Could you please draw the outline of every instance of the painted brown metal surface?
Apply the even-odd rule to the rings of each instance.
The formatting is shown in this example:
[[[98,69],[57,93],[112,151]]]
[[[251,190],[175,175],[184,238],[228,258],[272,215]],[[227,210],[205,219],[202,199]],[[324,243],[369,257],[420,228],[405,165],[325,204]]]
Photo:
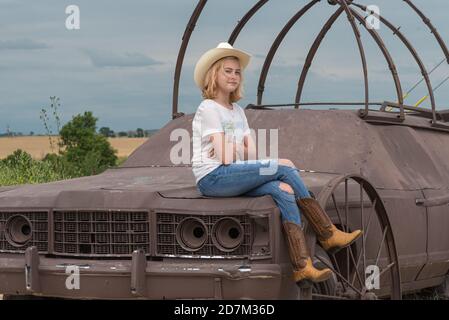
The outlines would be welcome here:
[[[417,52],[403,34],[383,17],[379,17],[403,42],[416,60],[426,81],[432,104],[431,111],[403,105],[402,90],[393,60],[381,38],[374,30],[368,30],[386,58],[393,76],[398,97],[396,102],[368,102],[367,69],[363,47],[354,18],[363,25],[364,19],[353,7],[366,8],[351,1],[327,1],[333,5],[339,5],[316,39],[304,64],[298,88],[300,98],[306,74],[320,43],[331,26],[344,11],[359,44],[365,80],[365,102],[330,102],[328,106],[365,106],[360,110],[320,110],[276,109],[277,106],[323,105],[323,102],[309,103],[300,102],[272,105],[261,105],[263,85],[274,54],[288,31],[317,1],[311,1],[291,18],[279,34],[267,55],[259,83],[258,103],[245,110],[251,129],[278,130],[279,157],[291,159],[299,169],[308,188],[314,193],[335,224],[346,230],[364,228],[365,236],[356,244],[336,255],[330,255],[315,245],[315,235],[307,227],[307,239],[317,264],[330,267],[335,276],[321,286],[300,290],[291,279],[291,266],[282,231],[279,211],[270,196],[258,197],[209,198],[198,193],[189,162],[192,152],[192,144],[182,150],[188,160],[175,165],[170,161],[173,150],[179,150],[179,142],[169,138],[175,129],[184,129],[190,136],[193,116],[178,113],[178,87],[182,63],[191,33],[207,1],[198,2],[184,33],[175,71],[172,113],[174,118],[136,150],[121,167],[108,170],[100,175],[44,184],[0,187],[0,292],[9,295],[35,295],[73,298],[228,299],[294,299],[323,298],[344,299],[401,298],[402,293],[445,283],[449,269],[449,211],[449,110],[437,110],[428,74]],[[78,266],[82,277],[88,278],[78,290],[69,290],[64,286],[67,266]],[[366,289],[364,269],[371,264],[381,267],[381,289]],[[268,0],[260,0],[246,13],[229,38],[233,43],[245,25]],[[447,49],[431,23],[410,1],[406,0],[433,32],[447,58]],[[387,112],[387,106],[400,112]],[[236,236],[229,239],[230,229]]]
[[[153,285],[147,287],[143,296],[153,298],[222,297],[291,298],[297,294],[288,279],[288,259],[282,236],[277,208],[269,197],[257,198],[204,198],[196,190],[189,165],[172,166],[169,161],[170,149],[177,143],[169,140],[169,134],[175,127],[190,130],[193,114],[172,121],[132,154],[122,168],[109,170],[101,175],[47,184],[22,186],[15,189],[7,188],[0,193],[1,212],[19,212],[46,211],[52,216],[59,212],[109,212],[113,214],[141,211],[148,212],[149,216],[150,244],[144,278],[146,283],[165,283],[163,290],[155,290]],[[446,160],[449,154],[439,146],[449,144],[449,135],[434,131],[423,117],[408,116],[428,129],[416,129],[406,126],[387,126],[370,124],[359,118],[356,111],[274,110],[247,110],[250,126],[256,129],[279,129],[280,157],[292,159],[299,168],[305,170],[301,173],[308,187],[317,195],[334,178],[346,172],[358,172],[369,179],[383,200],[394,235],[404,289],[417,288],[444,275],[449,268],[449,243],[437,241],[449,225],[444,224],[445,206],[434,207],[432,214],[441,210],[438,221],[422,206],[416,206],[416,199],[430,196],[422,193],[423,189],[440,193],[449,192],[449,166]],[[269,233],[258,239],[259,243],[268,243],[269,255],[252,258],[248,255],[207,259],[197,257],[165,256],[158,251],[157,217],[160,213],[222,217],[243,214],[270,220]],[[41,294],[63,296],[74,294],[79,297],[128,298],[135,296],[125,284],[139,276],[131,274],[131,270],[143,270],[132,266],[131,253],[129,258],[111,255],[109,260],[96,260],[93,252],[82,260],[76,260],[81,255],[55,251],[54,245],[50,245],[49,251],[40,257],[40,266]],[[71,263],[89,265],[91,269],[81,271],[87,274],[105,271],[105,277],[94,280],[95,286],[84,287],[84,291],[68,292],[50,281],[50,274],[59,271],[62,278],[65,274],[60,266]],[[8,285],[0,289],[11,294],[13,287],[23,294],[29,292],[23,287],[22,254],[1,253],[0,275]],[[194,284],[197,291],[177,291],[180,286],[169,285],[175,273],[178,280]],[[428,252],[426,244],[435,242],[436,255]],[[221,289],[210,289],[216,278],[220,279]],[[240,265],[251,267],[251,272],[247,273],[237,270]],[[246,291],[236,290],[236,283],[246,287]],[[349,185],[350,194],[355,193],[354,185]],[[359,210],[355,207],[350,210],[350,216]],[[302,135],[300,140],[293,138],[298,132]],[[435,222],[429,230],[428,219]],[[337,193],[337,201],[341,201],[342,195]],[[404,221],[414,221],[404,225]],[[271,290],[263,290],[267,285]],[[206,280],[208,274],[210,286]]]

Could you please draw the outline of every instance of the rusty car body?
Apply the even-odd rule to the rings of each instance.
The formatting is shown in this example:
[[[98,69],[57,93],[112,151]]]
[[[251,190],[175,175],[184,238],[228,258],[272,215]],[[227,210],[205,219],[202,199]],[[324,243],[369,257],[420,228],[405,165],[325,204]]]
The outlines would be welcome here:
[[[391,68],[398,95],[398,102],[371,103],[368,99],[367,68],[364,64],[366,100],[359,103],[322,103],[328,107],[362,105],[361,110],[313,110],[300,108],[305,105],[312,106],[317,103],[301,103],[302,87],[314,55],[331,24],[342,14],[346,14],[353,28],[363,60],[363,48],[354,19],[361,18],[353,1],[327,1],[338,9],[322,29],[310,51],[300,78],[296,99],[291,109],[278,109],[279,105],[263,105],[262,97],[265,78],[273,56],[286,33],[297,20],[319,1],[312,0],[300,10],[280,33],[267,56],[261,75],[257,103],[248,106],[245,110],[251,129],[278,130],[279,157],[291,159],[298,167],[306,184],[325,208],[335,224],[344,229],[364,229],[364,236],[350,247],[330,256],[316,245],[315,236],[305,222],[308,242],[316,264],[329,267],[335,272],[331,280],[313,287],[299,289],[291,278],[291,265],[282,231],[279,210],[270,196],[258,197],[209,198],[198,193],[189,164],[172,164],[170,154],[177,143],[169,138],[175,128],[191,132],[192,115],[185,115],[177,111],[179,77],[185,50],[196,21],[207,1],[199,1],[186,28],[178,58],[173,95],[173,119],[141,146],[119,168],[112,168],[99,175],[51,183],[0,188],[0,292],[8,296],[21,295],[72,298],[130,299],[139,298],[162,299],[307,299],[311,298],[366,299],[385,297],[400,299],[404,293],[441,285],[447,280],[449,268],[449,123],[449,111],[437,111],[428,74],[414,49],[397,28],[396,33],[411,51],[422,69],[432,100],[432,110],[405,105],[400,82],[391,57],[375,31],[369,31],[382,49]],[[239,22],[228,40],[232,45],[245,24],[268,0],[257,2]],[[435,27],[413,3],[408,0],[404,3],[421,16],[439,43],[449,63],[449,54]],[[67,288],[67,266],[76,266],[80,273],[80,288],[73,291]],[[373,275],[366,271],[371,267],[377,268],[380,281],[377,286],[369,286]]]

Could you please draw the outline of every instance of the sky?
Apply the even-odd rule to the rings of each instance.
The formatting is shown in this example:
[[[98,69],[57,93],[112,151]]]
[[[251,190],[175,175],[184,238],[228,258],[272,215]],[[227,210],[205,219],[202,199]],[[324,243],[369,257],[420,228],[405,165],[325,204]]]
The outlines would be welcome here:
[[[59,113],[63,124],[75,115],[90,110],[98,119],[97,128],[106,126],[116,131],[134,130],[138,128],[158,129],[170,121],[172,104],[173,77],[178,52],[186,25],[198,1],[191,0],[0,0],[0,133],[7,131],[45,133],[45,129],[39,115],[42,108],[49,109],[50,96],[60,97]],[[346,17],[342,15],[325,38],[311,67],[304,90],[303,102],[350,101],[363,101],[364,96],[362,70],[354,35]],[[294,101],[298,79],[310,46],[326,20],[337,9],[323,0],[302,18],[286,36],[274,58],[265,86],[263,103],[290,103]],[[193,68],[201,54],[227,39],[240,18],[257,0],[209,0],[196,26],[187,50],[182,71],[179,96],[179,111],[193,114],[201,101],[201,95],[193,80]],[[253,58],[244,75],[245,97],[238,103],[243,107],[256,101],[257,87],[260,71],[269,48],[283,26],[308,0],[270,0],[246,26],[234,46],[251,53]],[[357,0],[358,3],[378,6],[382,15],[399,27],[416,48],[429,71],[443,59],[443,53],[428,29],[413,11],[400,0]],[[381,52],[365,30],[359,26],[367,57],[371,101],[397,100],[391,74]],[[378,32],[383,38],[397,66],[404,92],[421,78],[420,71],[409,52],[386,27],[381,26]],[[449,42],[448,16],[449,0],[414,0],[415,4],[430,18],[444,40]],[[66,7],[76,5],[80,12],[80,29],[72,30],[66,29]],[[449,109],[448,83],[435,92],[437,109]],[[445,63],[430,75],[434,87],[449,74],[449,66]],[[422,83],[406,100],[406,104],[413,104],[428,92]],[[50,125],[54,128],[56,123],[50,117]]]

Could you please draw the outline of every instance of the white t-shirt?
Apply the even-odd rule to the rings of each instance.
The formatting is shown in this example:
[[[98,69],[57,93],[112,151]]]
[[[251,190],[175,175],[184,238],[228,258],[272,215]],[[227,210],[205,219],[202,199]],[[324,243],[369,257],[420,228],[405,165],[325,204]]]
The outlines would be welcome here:
[[[233,109],[231,110],[210,99],[207,99],[202,101],[196,112],[192,123],[193,143],[192,169],[197,183],[202,178],[222,164],[221,162],[217,160],[216,155],[212,158],[208,155],[212,147],[213,149],[213,144],[210,140],[210,134],[225,132],[225,139],[230,142],[233,141],[239,144],[243,143],[243,140],[246,135],[250,135],[250,130],[248,124],[247,119],[243,110],[238,104],[233,103]],[[240,160],[243,160],[242,155],[239,155]]]

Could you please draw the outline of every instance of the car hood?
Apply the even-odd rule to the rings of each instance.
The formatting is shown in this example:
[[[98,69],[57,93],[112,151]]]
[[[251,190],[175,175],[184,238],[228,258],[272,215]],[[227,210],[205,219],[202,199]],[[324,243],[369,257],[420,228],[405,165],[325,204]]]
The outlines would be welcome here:
[[[81,210],[128,209],[169,209],[177,211],[231,211],[244,209],[250,212],[270,210],[276,205],[270,196],[258,197],[211,198],[201,195],[195,186],[195,180],[190,167],[152,167],[110,169],[99,175],[85,177],[42,184],[15,186],[0,188],[0,211],[10,210],[59,209]],[[335,177],[335,174],[312,172],[300,172],[309,189],[316,193],[320,191],[325,184]]]
[[[216,210],[229,211],[247,209],[248,211],[274,208],[275,204],[271,198],[267,196],[258,198],[246,197],[227,198],[210,198],[202,196],[196,188],[194,176],[190,167],[161,167],[154,166],[150,167],[110,169],[99,175],[41,184],[4,187],[0,189],[0,210],[52,209],[89,210],[100,209],[141,209],[158,208],[178,210]]]

